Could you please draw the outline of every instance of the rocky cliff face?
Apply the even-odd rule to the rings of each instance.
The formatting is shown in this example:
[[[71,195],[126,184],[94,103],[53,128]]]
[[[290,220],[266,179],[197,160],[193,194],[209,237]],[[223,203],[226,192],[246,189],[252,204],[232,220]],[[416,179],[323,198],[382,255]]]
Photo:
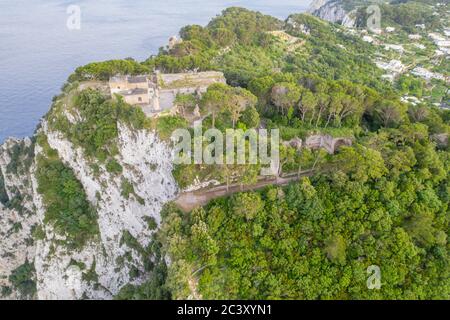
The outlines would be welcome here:
[[[33,295],[34,289],[24,290],[23,294],[17,289],[20,285],[17,275],[24,269],[20,266],[27,266],[27,262],[33,261],[36,254],[36,250],[34,241],[32,237],[32,231],[35,227],[37,222],[36,212],[33,199],[33,190],[31,174],[33,163],[33,143],[29,138],[22,140],[10,139],[0,146],[0,290],[0,294],[6,297],[14,298],[29,297]]]
[[[320,0],[312,2],[308,12],[322,19],[333,23],[337,23],[341,24],[346,27],[352,28],[356,26],[355,11],[347,12],[344,8],[343,4],[341,0]]]
[[[49,146],[56,151],[60,161],[71,170],[82,187],[89,202],[96,211],[99,234],[95,239],[90,240],[80,249],[67,248],[64,236],[54,230],[53,226],[46,218],[46,208],[36,175],[38,159],[44,155],[43,147],[29,139],[21,140],[7,140],[0,148],[0,281],[1,297],[7,299],[26,298],[50,299],[111,298],[127,283],[140,284],[148,275],[152,258],[146,250],[155,228],[160,221],[160,212],[163,205],[175,197],[178,188],[172,176],[171,149],[168,144],[160,140],[155,132],[144,130],[134,130],[119,123],[117,143],[118,153],[115,158],[123,169],[120,175],[110,173],[103,164],[93,166],[93,160],[86,156],[81,148],[75,146],[59,132],[50,130],[47,122],[43,121],[38,133],[45,136]],[[129,192],[124,192],[124,182],[128,186]]]

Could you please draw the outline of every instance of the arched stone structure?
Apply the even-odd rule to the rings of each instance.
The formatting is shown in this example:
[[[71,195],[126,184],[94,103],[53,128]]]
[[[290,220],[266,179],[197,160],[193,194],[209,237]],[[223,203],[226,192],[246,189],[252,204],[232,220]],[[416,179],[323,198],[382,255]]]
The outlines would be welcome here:
[[[351,139],[345,138],[335,138],[337,139],[333,139],[333,143],[332,147],[333,153],[334,153],[339,150],[340,147],[345,146],[351,146],[352,144],[352,143]]]
[[[334,138],[329,135],[313,135],[306,138],[305,142],[305,146],[311,149],[315,150],[316,149],[323,148],[330,154],[334,154],[342,145],[348,146],[352,146],[352,140],[348,138]]]

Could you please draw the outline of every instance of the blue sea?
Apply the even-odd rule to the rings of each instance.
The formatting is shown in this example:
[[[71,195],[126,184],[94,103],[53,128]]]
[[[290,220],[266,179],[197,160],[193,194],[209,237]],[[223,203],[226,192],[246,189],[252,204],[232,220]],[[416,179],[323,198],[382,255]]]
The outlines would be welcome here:
[[[40,119],[49,109],[52,97],[58,94],[63,83],[76,67],[95,61],[132,57],[141,61],[158,52],[158,48],[166,44],[169,37],[177,34],[180,28],[188,24],[206,25],[210,19],[227,7],[238,6],[256,10],[284,19],[291,13],[303,12],[308,7],[310,0],[258,0],[238,1],[216,0],[95,0],[65,1],[61,0],[0,0],[0,143],[10,136],[23,137],[33,133]],[[80,29],[68,29],[67,24],[68,19],[73,16],[74,11],[67,13],[70,5],[77,5],[80,10]]]

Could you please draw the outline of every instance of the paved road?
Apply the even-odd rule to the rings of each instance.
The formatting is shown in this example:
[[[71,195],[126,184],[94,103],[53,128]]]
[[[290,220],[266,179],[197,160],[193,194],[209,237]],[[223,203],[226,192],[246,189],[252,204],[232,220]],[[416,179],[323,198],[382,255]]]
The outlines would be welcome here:
[[[302,177],[312,175],[312,170],[304,171],[299,174],[295,173],[285,175],[281,177],[261,177],[258,182],[252,185],[242,186],[239,184],[233,184],[228,187],[225,185],[221,185],[209,188],[200,189],[195,191],[181,193],[174,202],[184,211],[188,212],[194,209],[194,208],[206,205],[211,200],[222,197],[231,195],[238,192],[250,191],[260,189],[270,185],[276,185],[283,186],[297,180]]]

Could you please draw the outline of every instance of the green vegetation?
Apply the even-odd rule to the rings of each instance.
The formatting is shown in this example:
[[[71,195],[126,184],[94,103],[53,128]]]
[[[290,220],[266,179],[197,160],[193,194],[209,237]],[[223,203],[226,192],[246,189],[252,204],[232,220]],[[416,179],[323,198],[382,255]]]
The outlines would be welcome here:
[[[29,180],[24,178],[28,173],[34,158],[34,140],[29,145],[23,140],[12,145],[11,148],[5,149],[10,159],[10,161],[3,172],[0,168],[0,203],[4,205],[5,207],[16,211],[22,216],[32,215],[34,213],[23,205],[25,198],[30,196],[23,194],[19,186],[8,186],[8,191],[7,193],[5,182],[5,175],[11,176],[12,175],[14,179],[21,178],[23,182],[23,187],[29,186]],[[17,230],[17,226],[13,230]]]
[[[352,137],[353,146],[341,147],[334,156],[322,150],[298,149],[283,145],[280,149],[283,172],[293,172],[313,168],[315,174],[283,188],[271,187],[255,192],[238,193],[228,198],[214,200],[205,207],[184,214],[169,204],[163,212],[163,221],[157,237],[172,262],[158,284],[168,290],[173,298],[186,298],[198,293],[205,299],[448,299],[450,290],[448,245],[449,225],[449,165],[448,146],[436,147],[433,134],[450,134],[449,112],[432,106],[429,101],[414,106],[400,101],[402,94],[427,95],[429,89],[423,81],[411,76],[400,77],[394,85],[381,80],[381,72],[366,58],[376,53],[374,47],[334,26],[307,15],[292,15],[284,28],[289,35],[298,38],[297,50],[289,51],[286,43],[266,31],[282,29],[282,24],[275,20],[263,27],[252,29],[253,19],[245,9],[232,8],[225,11],[206,27],[190,26],[182,30],[181,35],[186,42],[173,50],[163,50],[145,63],[171,72],[192,63],[201,69],[214,68],[224,71],[229,84],[246,88],[213,85],[200,101],[201,111],[206,117],[202,128],[255,127],[262,121],[267,128],[280,128],[283,139],[304,138],[312,134],[329,134],[334,137]],[[250,185],[259,172],[257,168],[247,177],[250,167],[178,165],[173,173],[181,188],[198,178],[202,181],[214,179],[229,183],[229,177]],[[367,269],[371,264],[381,267],[381,290],[367,290]],[[153,294],[145,295],[144,287],[126,286],[119,298],[155,298]],[[179,97],[184,109],[193,107],[192,97]],[[408,27],[398,16],[403,8],[389,14],[390,19]],[[242,21],[250,20],[251,35],[240,29]],[[246,108],[238,108],[236,97],[245,97]],[[421,17],[412,17],[411,22],[423,21]]]
[[[38,144],[43,148],[43,154],[38,156],[37,161],[36,178],[38,182],[38,191],[42,196],[46,210],[44,219],[44,223],[50,223],[58,234],[66,236],[65,244],[68,248],[79,249],[83,247],[87,241],[94,239],[98,236],[99,232],[96,212],[89,202],[82,186],[75,176],[72,170],[66,166],[59,158],[57,152],[50,147],[44,135],[38,135]]]
[[[208,88],[207,92],[203,95],[200,103],[202,108],[202,112],[206,115],[211,115],[211,127],[216,128],[216,118],[218,115],[222,115],[222,129],[229,128],[235,128],[237,123],[241,118],[244,111],[248,108],[254,107],[257,101],[257,99],[252,93],[245,89],[231,87],[224,84],[213,84]]]
[[[169,268],[167,282],[175,298],[185,298],[192,293],[188,283],[194,279],[197,291],[206,299],[448,299],[450,290],[448,244],[449,154],[436,151],[427,136],[425,127],[418,125],[399,129],[385,129],[368,137],[364,146],[345,148],[329,163],[321,164],[319,174],[310,179],[306,178],[283,189],[274,187],[258,192],[236,194],[230,198],[213,201],[204,209],[199,209],[185,215],[173,209],[164,219],[163,226],[164,247],[173,262]],[[371,265],[379,265],[382,273],[382,290],[368,290],[366,268]],[[392,144],[393,137],[404,142],[401,147]],[[411,129],[419,134],[415,137],[411,136]]]
[[[122,193],[121,193],[124,198],[129,199],[130,194],[134,194],[134,188],[132,184],[126,179],[123,179],[121,185]]]
[[[111,163],[112,159],[118,152],[116,140],[118,136],[118,121],[136,130],[142,129],[149,125],[149,121],[140,108],[133,107],[125,103],[119,96],[114,100],[110,100],[98,90],[90,89],[86,89],[82,91],[74,93],[71,91],[56,102],[52,110],[47,116],[52,130],[57,130],[61,132],[76,146],[81,146],[88,157],[93,157],[102,162],[109,160],[108,171],[120,173],[121,171],[117,163]],[[81,121],[71,124],[63,112],[64,107],[66,112],[79,115]]]
[[[5,298],[6,298],[12,294],[12,289],[10,287],[6,286],[2,286],[1,289],[0,293],[0,297]]]
[[[30,263],[27,259],[24,264],[13,270],[11,274],[8,278],[14,291],[19,293],[20,297],[23,299],[34,299],[36,292],[35,272],[34,263]],[[11,289],[5,289],[3,293],[6,295],[11,293]]]
[[[70,260],[69,266],[74,266],[78,267],[81,270],[85,270],[86,268],[86,267],[85,263],[71,259],[71,262]]]
[[[154,218],[150,216],[145,216],[144,219],[147,223],[149,230],[156,230],[158,226],[157,222],[156,222],[155,218]]]
[[[421,79],[415,78],[416,77],[402,75],[398,80],[396,84],[397,84],[398,90],[403,94],[409,94],[414,96],[420,98],[422,97],[424,93],[425,81]]]
[[[125,199],[129,199],[130,195],[133,195],[136,199],[141,205],[145,205],[145,200],[136,194],[134,187],[127,179],[123,178],[122,180],[121,187],[122,191],[121,194]]]
[[[121,165],[114,159],[110,159],[106,165],[106,170],[110,173],[114,174],[118,174],[122,173],[123,169]]]
[[[6,173],[11,173],[15,175],[22,175],[26,173],[31,165],[34,157],[34,145],[35,147],[34,140],[29,146],[23,140],[14,144],[12,148],[8,149],[8,153],[10,157],[10,161],[6,168]]]
[[[23,179],[23,187],[29,186],[29,180],[24,178],[28,173],[34,158],[34,150],[35,144],[33,139],[30,144],[22,140],[23,141],[14,142],[10,147],[6,149],[7,154],[10,160],[5,169],[4,172],[0,169],[0,203],[4,205],[7,208],[16,210],[21,216],[30,215],[34,213],[22,205],[26,196],[21,193],[21,189],[15,186],[13,187],[9,186],[7,193],[5,182],[5,176]],[[17,224],[13,230],[17,230]]]
[[[4,179],[3,174],[1,168],[0,170],[0,203],[4,205],[6,205],[9,200],[8,193],[7,195]]]
[[[43,229],[42,225],[34,225],[32,228],[32,232],[31,232],[33,240],[44,240],[46,235],[45,236],[45,232]]]
[[[133,285],[131,284],[125,285],[115,297],[116,300],[166,300],[171,298],[171,295],[165,283],[167,276],[167,267],[161,252],[161,245],[159,240],[153,238],[146,251],[151,253],[153,262],[149,263],[149,261],[145,260],[147,263],[147,269],[150,273],[148,279],[140,285]],[[148,255],[145,259],[150,259]]]
[[[199,103],[201,115],[205,117],[202,126],[203,133],[211,128],[215,128],[225,133],[226,129],[234,128],[241,129],[253,128],[259,125],[260,121],[260,116],[256,108],[257,98],[249,91],[245,89],[232,87],[228,85],[218,83],[210,86],[200,99]],[[215,166],[209,165],[186,164],[176,165],[172,172],[179,186],[184,188],[192,184],[197,178],[201,181],[214,180],[231,183],[234,177],[238,177],[240,182],[252,183],[256,180],[258,166],[234,165],[219,165]],[[201,142],[205,148],[211,142],[210,139],[205,139]],[[244,139],[243,135],[236,138],[239,139]],[[245,144],[248,146],[249,142],[245,140]],[[173,132],[172,127],[168,131]],[[161,130],[158,131],[161,136]]]
[[[30,215],[34,213],[23,206],[24,195],[21,194],[17,188],[13,188],[12,193],[12,197],[5,202],[4,205],[6,208],[11,209],[17,211],[21,216]]]
[[[228,8],[204,27],[195,25],[185,27],[179,32],[184,41],[171,48],[162,48],[158,54],[141,63],[131,60],[96,63],[77,69],[47,118],[52,129],[60,131],[76,146],[82,147],[86,154],[104,164],[109,172],[119,175],[123,169],[117,161],[117,123],[121,122],[135,129],[154,128],[165,141],[176,128],[189,128],[189,115],[199,105],[205,131],[211,128],[279,128],[283,140],[303,139],[313,134],[326,134],[353,139],[353,146],[341,146],[332,156],[323,150],[300,149],[285,142],[280,148],[282,173],[294,173],[311,168],[313,175],[285,187],[269,187],[264,190],[234,194],[230,197],[216,200],[189,213],[183,213],[169,204],[162,212],[163,222],[148,247],[144,247],[128,232],[123,233],[121,243],[130,249],[117,263],[128,264],[131,279],[136,279],[146,272],[150,276],[141,286],[127,284],[115,298],[132,299],[187,298],[197,294],[206,299],[449,299],[450,285],[449,250],[449,146],[437,138],[450,135],[450,112],[432,105],[448,100],[448,85],[442,81],[425,82],[411,75],[400,76],[392,84],[382,79],[383,72],[371,61],[381,51],[342,28],[305,14],[292,14],[286,22],[241,8]],[[147,120],[141,110],[127,105],[120,98],[110,100],[98,90],[75,91],[79,80],[105,80],[113,74],[139,74],[155,68],[168,73],[195,69],[224,71],[228,84],[214,84],[200,97],[193,95],[177,95],[178,115]],[[78,246],[82,239],[92,238],[98,231],[95,216],[78,181],[45,142],[40,142],[45,154],[38,159],[38,183],[47,208],[46,219]],[[380,39],[406,41],[417,24],[425,23],[432,30],[441,28],[440,21],[425,4],[432,1],[396,1],[395,5],[381,4],[384,26],[395,26],[401,32],[390,35],[379,35]],[[250,185],[257,181],[260,165],[192,165],[176,165],[173,175],[182,189],[196,180]],[[424,39],[425,53],[409,48],[402,61],[410,67],[419,66],[430,60],[431,41]],[[367,285],[367,268],[373,264],[381,267],[381,290],[368,290]],[[124,178],[121,185],[122,197],[137,196],[131,183]],[[413,105],[400,100],[405,94],[424,99]],[[433,66],[433,71],[448,72],[448,61],[442,61]],[[145,270],[134,264],[131,249],[141,256]],[[362,5],[360,0],[344,1],[347,8]],[[381,53],[383,59],[397,59],[397,52]],[[63,110],[80,120],[72,125]],[[150,230],[158,228],[155,220],[147,219]],[[358,13],[358,20],[367,19],[363,7]],[[165,263],[166,254],[172,263],[168,268]]]
[[[427,4],[433,3],[435,4],[440,1],[432,0],[428,1],[414,0],[411,1],[407,0],[405,1],[391,1],[393,4],[380,3],[381,14],[383,18],[382,20],[383,26],[393,26],[399,28],[401,28],[407,32],[414,33],[416,29],[415,26],[418,24],[424,24],[429,25],[431,29],[434,29],[440,25],[439,21],[439,17],[433,14],[433,10]],[[367,21],[367,15],[366,13],[367,3],[358,10],[358,16],[359,24],[362,25]]]
[[[89,269],[90,270],[88,270],[82,274],[82,278],[84,281],[96,284],[98,283],[98,276],[96,272],[96,263],[95,259],[94,259]],[[82,267],[81,269],[83,269]]]
[[[187,122],[184,118],[177,116],[165,116],[157,119],[156,128],[159,136],[164,140],[169,140],[173,131],[177,129],[187,128],[188,127],[188,123]]]
[[[194,94],[177,94],[176,98],[175,99],[174,104],[177,105],[182,116],[185,117],[188,112],[192,114],[193,113],[195,108],[199,101],[198,102],[198,97]]]
[[[163,294],[166,290],[158,287],[162,284],[162,280],[165,279],[164,271],[166,268],[164,261],[160,254],[159,245],[153,239],[145,248],[129,231],[124,231],[120,240],[120,245],[127,249],[126,253],[118,258],[116,261],[118,264],[123,266],[127,264],[129,271],[129,275],[132,280],[142,277],[144,273],[150,275],[150,279],[141,286],[136,287],[131,285],[124,287],[119,295],[121,295],[124,300],[127,295],[128,299],[132,299],[133,291],[138,291],[142,290],[141,294],[149,294],[154,295]],[[132,251],[140,257],[143,267],[136,263],[133,258]],[[151,224],[151,220],[147,220],[150,228],[154,228]]]
[[[178,44],[171,50],[162,49],[159,55],[150,58],[143,64],[151,69],[155,67],[165,72],[180,72],[186,70],[191,70],[197,68],[201,70],[209,70],[215,68],[214,58],[223,51],[224,48],[231,47],[237,45],[254,46],[260,43],[262,38],[266,38],[263,32],[280,29],[283,23],[279,20],[272,17],[248,10],[234,7],[224,10],[222,15],[212,20],[207,27],[196,25],[187,26],[181,29],[180,34],[183,39],[182,43]]]
[[[91,63],[85,66],[77,68],[74,73],[69,78],[69,82],[81,81],[86,80],[109,80],[110,77],[119,74],[128,74],[133,75],[147,73],[151,70],[146,67],[132,59],[127,59],[125,60],[112,60],[103,62],[99,62]]]

